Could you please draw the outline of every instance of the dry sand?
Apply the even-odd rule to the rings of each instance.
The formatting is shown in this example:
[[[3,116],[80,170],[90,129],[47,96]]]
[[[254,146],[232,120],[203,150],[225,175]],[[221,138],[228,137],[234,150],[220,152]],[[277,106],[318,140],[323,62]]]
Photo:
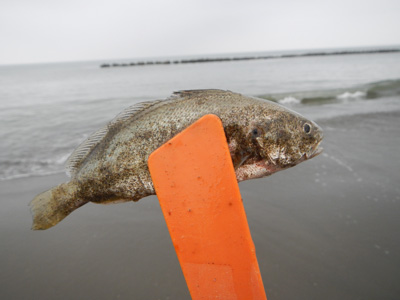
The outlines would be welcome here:
[[[240,187],[257,254],[268,299],[400,299],[400,237],[398,232],[400,227],[400,140],[399,127],[400,113],[391,113],[348,117],[319,122],[325,131],[324,154],[300,165],[267,178],[240,183]],[[77,210],[55,227],[46,231],[30,231],[31,219],[28,204],[35,195],[66,180],[64,174],[11,180],[0,182],[0,299],[190,299],[156,196],[148,197],[138,202],[106,206],[89,204]]]

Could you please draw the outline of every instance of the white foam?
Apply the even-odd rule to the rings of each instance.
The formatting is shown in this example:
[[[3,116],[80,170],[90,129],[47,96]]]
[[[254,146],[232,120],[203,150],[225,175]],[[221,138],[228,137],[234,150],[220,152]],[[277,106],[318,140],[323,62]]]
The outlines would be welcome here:
[[[337,96],[336,98],[340,100],[353,100],[362,99],[366,97],[366,93],[361,91],[358,91],[354,92],[346,92]]]
[[[302,101],[296,98],[291,96],[288,96],[284,98],[277,101],[281,104],[288,105],[294,105],[302,103],[300,102]]]

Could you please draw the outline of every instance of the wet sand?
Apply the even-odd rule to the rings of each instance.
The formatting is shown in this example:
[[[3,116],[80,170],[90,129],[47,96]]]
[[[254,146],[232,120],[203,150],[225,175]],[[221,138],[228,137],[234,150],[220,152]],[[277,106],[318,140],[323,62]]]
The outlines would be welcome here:
[[[325,138],[323,144],[325,152],[313,160],[267,178],[244,182],[240,186],[268,299],[400,299],[400,238],[398,232],[400,225],[400,157],[399,112],[392,113],[345,117],[317,122],[324,128]],[[190,299],[189,294],[156,197],[148,197],[138,202],[106,206],[89,203],[76,211],[54,228],[46,231],[30,231],[31,220],[28,204],[35,195],[66,180],[64,175],[16,179],[0,182],[0,299]]]

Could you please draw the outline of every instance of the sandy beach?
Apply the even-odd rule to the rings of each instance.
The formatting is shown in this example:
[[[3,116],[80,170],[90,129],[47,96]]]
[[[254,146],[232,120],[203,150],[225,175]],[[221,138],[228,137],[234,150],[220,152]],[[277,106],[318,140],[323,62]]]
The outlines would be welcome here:
[[[399,299],[400,257],[400,240],[398,235],[400,204],[399,170],[400,158],[399,112],[342,117],[318,122],[325,132],[324,153],[310,161],[267,178],[240,183],[240,187],[268,299]],[[91,203],[77,210],[55,227],[45,231],[30,231],[31,219],[28,204],[35,195],[66,180],[66,175],[56,175],[0,181],[0,237],[1,241],[0,268],[0,299],[190,299],[156,196],[148,197],[138,202],[105,206]]]

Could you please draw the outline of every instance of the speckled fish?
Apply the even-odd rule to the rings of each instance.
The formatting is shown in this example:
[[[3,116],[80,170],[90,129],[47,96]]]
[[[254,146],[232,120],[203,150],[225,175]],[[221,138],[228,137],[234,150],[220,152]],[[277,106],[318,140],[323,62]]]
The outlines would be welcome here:
[[[133,105],[122,112],[106,126],[93,134],[74,151],[66,163],[71,180],[36,196],[30,205],[33,216],[33,229],[46,229],[55,225],[76,209],[89,202],[105,204],[129,201],[137,201],[142,198],[155,193],[147,163],[148,157],[153,151],[204,115],[209,114],[216,114],[222,121],[238,181],[263,177],[296,165],[319,154],[322,150],[319,145],[323,137],[321,127],[300,115],[273,102],[246,96],[228,91],[214,90],[193,90],[176,92],[169,99],[145,102]]]

